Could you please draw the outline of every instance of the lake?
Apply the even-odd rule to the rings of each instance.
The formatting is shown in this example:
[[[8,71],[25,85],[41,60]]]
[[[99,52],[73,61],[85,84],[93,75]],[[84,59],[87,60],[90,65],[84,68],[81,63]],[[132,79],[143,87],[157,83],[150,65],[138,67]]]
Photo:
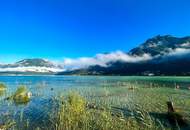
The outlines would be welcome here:
[[[166,102],[171,100],[174,104],[175,108],[179,109],[188,120],[190,119],[190,77],[157,77],[123,76],[0,76],[0,82],[5,83],[7,87],[6,91],[0,94],[0,124],[3,123],[12,118],[16,123],[20,123],[20,128],[24,128],[22,123],[25,119],[29,125],[28,129],[32,129],[36,128],[43,129],[47,129],[47,124],[51,124],[53,122],[49,119],[50,113],[52,116],[54,111],[56,111],[57,105],[53,100],[60,96],[64,96],[72,92],[76,92],[83,96],[87,102],[95,104],[99,106],[103,106],[110,109],[114,112],[119,112],[123,113],[126,118],[132,116],[138,119],[139,118],[138,111],[144,112],[150,115],[151,119],[155,120],[160,125],[160,129],[165,128],[169,128],[171,127],[165,118],[162,118],[161,114],[167,113],[167,107]],[[18,104],[11,101],[4,100],[11,95],[16,91],[17,87],[22,85],[27,86],[28,90],[32,93],[31,101],[26,104]],[[178,87],[176,90],[176,86]]]

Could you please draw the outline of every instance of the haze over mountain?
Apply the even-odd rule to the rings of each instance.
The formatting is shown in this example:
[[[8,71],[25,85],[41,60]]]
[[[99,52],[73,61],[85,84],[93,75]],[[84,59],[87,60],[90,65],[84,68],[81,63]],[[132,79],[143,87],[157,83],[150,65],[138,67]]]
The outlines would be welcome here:
[[[76,59],[75,61],[70,60],[70,64],[73,63],[73,64],[78,62],[81,69],[77,69],[60,73],[58,74],[74,74],[87,75],[85,74],[92,75],[90,74],[99,75],[190,75],[190,67],[189,69],[190,61],[190,37],[177,38],[169,35],[161,36],[160,35],[149,39],[146,42],[126,53],[119,51],[111,53],[105,54],[98,54],[95,58]],[[87,62],[87,65],[82,67],[83,61]]]

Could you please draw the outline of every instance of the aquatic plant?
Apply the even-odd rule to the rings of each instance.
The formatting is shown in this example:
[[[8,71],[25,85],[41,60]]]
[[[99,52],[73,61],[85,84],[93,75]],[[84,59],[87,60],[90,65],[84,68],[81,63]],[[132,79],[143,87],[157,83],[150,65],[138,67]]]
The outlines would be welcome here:
[[[0,130],[5,130],[9,129],[16,124],[15,123],[14,121],[9,121],[3,124],[0,124]]]
[[[19,86],[16,91],[12,96],[12,97],[16,104],[17,103],[26,103],[30,101],[31,95],[31,94],[28,90],[26,86]]]
[[[150,84],[139,82],[123,83],[111,82],[107,81],[103,87],[91,86],[82,87],[74,88],[70,87],[61,92],[57,95],[45,96],[37,98],[33,103],[41,103],[36,105],[26,107],[23,105],[16,110],[23,108],[23,113],[19,119],[15,119],[16,124],[10,129],[22,130],[29,129],[64,130],[74,130],[72,129],[81,130],[140,130],[167,130],[172,129],[172,125],[167,119],[180,118],[180,114],[185,116],[189,122],[190,118],[189,109],[190,104],[189,95],[190,97],[189,91],[184,89],[180,89],[176,91],[173,87],[167,87],[167,84],[161,85],[157,83],[148,83]],[[172,96],[172,100],[175,104],[175,108],[176,112],[171,114],[167,113],[167,107],[166,102],[169,96]],[[23,93],[27,94],[23,90],[28,92],[27,87],[20,89],[14,93],[12,97],[15,95],[20,95],[17,93]],[[43,95],[45,88],[39,90],[39,94]],[[62,93],[65,96],[57,96]],[[55,86],[54,90],[56,93],[57,89]],[[36,112],[35,110],[40,110],[40,113]],[[51,92],[49,88],[47,93]],[[39,124],[39,120],[44,120],[41,122]],[[45,99],[45,106],[43,103]],[[29,114],[24,112],[28,112],[29,109]],[[37,107],[41,105],[43,107]],[[10,115],[14,115],[14,112]]]
[[[83,120],[80,119],[82,119],[82,115],[84,115],[85,109],[85,101],[81,96],[76,93],[70,93],[67,98],[68,99],[64,99],[64,97],[60,97],[60,106],[57,116],[58,116],[57,119],[57,124],[56,128],[57,130],[61,130],[63,128],[72,128],[76,127],[79,122]]]
[[[6,90],[7,87],[6,86],[4,83],[0,83],[0,91],[2,91]]]
[[[117,114],[115,114],[109,109],[98,109],[97,107],[91,108],[87,107],[87,103],[86,101],[83,97],[76,93],[70,93],[67,97],[63,98],[62,96],[60,99],[60,106],[57,114],[55,130],[61,130],[65,129],[70,130],[74,129],[81,130],[132,130],[139,130],[137,129],[147,130],[156,129],[157,127],[152,120],[149,120],[150,125],[148,126],[144,125],[142,122],[138,122],[135,118],[135,117],[128,118],[123,116],[117,116]]]

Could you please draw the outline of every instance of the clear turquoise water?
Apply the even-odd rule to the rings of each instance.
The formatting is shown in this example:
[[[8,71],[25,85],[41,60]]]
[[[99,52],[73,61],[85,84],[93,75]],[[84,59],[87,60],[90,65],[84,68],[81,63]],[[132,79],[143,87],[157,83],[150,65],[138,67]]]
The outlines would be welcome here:
[[[183,106],[188,117],[190,114],[190,90],[187,88],[190,87],[190,77],[156,77],[120,76],[1,76],[0,81],[6,84],[8,88],[6,92],[0,96],[0,124],[6,114],[4,113],[12,113],[9,115],[16,119],[20,120],[21,115],[31,123],[34,127],[43,126],[47,124],[48,116],[49,112],[52,113],[56,106],[52,103],[52,99],[60,95],[65,95],[71,91],[78,91],[82,95],[90,102],[94,102],[98,104],[105,104],[111,107],[117,107],[131,109],[135,109],[136,104],[141,105],[146,111],[151,112],[162,112],[167,111],[165,106],[165,102],[170,99],[174,100],[177,106]],[[22,105],[15,104],[9,101],[5,101],[4,99],[12,94],[16,89],[19,85],[26,85],[33,95],[30,102],[28,104]],[[140,88],[134,91],[130,91],[128,88],[132,86]],[[173,88],[177,85],[180,85],[180,90],[176,90]],[[151,108],[148,107],[151,106]]]

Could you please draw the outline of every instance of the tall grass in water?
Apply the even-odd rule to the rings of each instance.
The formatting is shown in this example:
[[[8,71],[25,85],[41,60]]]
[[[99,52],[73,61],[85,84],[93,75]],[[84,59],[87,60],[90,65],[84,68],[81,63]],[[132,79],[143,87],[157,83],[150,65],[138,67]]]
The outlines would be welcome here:
[[[121,116],[116,115],[113,113],[108,109],[100,109],[94,106],[93,108],[89,108],[85,99],[79,95],[80,94],[74,92],[69,94],[68,97],[63,98],[62,96],[60,99],[60,106],[57,115],[55,129],[58,130],[140,130],[138,129],[145,130],[154,130],[158,129],[158,128],[150,118],[149,123],[149,125],[147,125],[143,122],[139,122],[134,118],[136,117],[131,117],[127,118],[121,115]]]
[[[27,87],[25,86],[22,86],[18,87],[16,91],[13,95],[13,97],[12,97],[15,103],[26,103],[30,101],[30,97],[27,95],[28,91]]]
[[[7,88],[5,84],[1,83],[0,84],[0,91],[3,91],[7,89],[5,88]]]
[[[7,88],[5,84],[1,83],[0,84],[0,96],[2,96],[5,92]]]
[[[168,95],[172,95],[173,99],[175,102],[175,106],[181,106],[182,103],[184,103],[183,107],[190,106],[189,98],[184,97],[184,102],[181,98],[181,95],[189,96],[189,91],[181,90],[176,90],[169,88],[161,88],[154,84],[146,86],[146,84],[140,84],[140,88],[136,83],[134,88],[132,83],[129,84],[117,83],[117,86],[115,83],[110,87],[105,87],[110,84],[105,84],[104,88],[95,86],[96,87],[88,87],[81,89],[72,89],[75,91],[79,91],[79,93],[73,92],[68,93],[69,90],[63,92],[65,96],[59,97],[55,96],[47,97],[46,96],[38,98],[35,94],[39,92],[41,96],[46,89],[35,89],[34,93],[34,97],[28,105],[16,106],[19,111],[23,107],[23,111],[17,113],[18,119],[15,119],[16,124],[12,125],[15,121],[13,120],[5,122],[7,127],[12,126],[11,129],[20,130],[36,129],[41,130],[97,130],[160,130],[169,129],[172,127],[161,124],[165,122],[165,120],[162,120],[162,115],[167,112],[166,103],[168,99]],[[16,97],[16,95],[25,95],[28,91],[27,87],[22,86],[17,89],[15,93],[11,94]],[[41,113],[49,116],[47,118],[43,118]],[[46,103],[38,102],[40,100],[44,100],[48,102]],[[30,114],[28,116],[26,109],[29,109]],[[35,114],[36,109],[41,111],[39,113]],[[40,120],[44,120],[45,123],[41,123]],[[45,107],[37,107],[41,105]],[[32,117],[33,113],[35,116],[36,117]],[[52,103],[54,105],[47,105]],[[47,114],[52,113],[50,116]],[[37,100],[37,103],[33,102]],[[130,113],[128,115],[128,109]],[[117,110],[119,110],[119,115]],[[33,120],[35,118],[38,120]]]

